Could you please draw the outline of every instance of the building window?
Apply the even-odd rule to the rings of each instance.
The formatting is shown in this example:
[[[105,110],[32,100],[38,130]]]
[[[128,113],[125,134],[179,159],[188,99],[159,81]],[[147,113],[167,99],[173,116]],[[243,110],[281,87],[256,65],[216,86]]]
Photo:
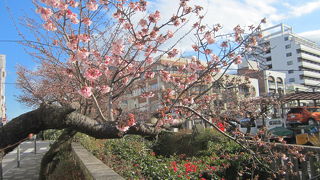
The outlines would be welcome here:
[[[158,88],[159,87],[157,83],[150,85],[150,90],[157,90]]]
[[[295,78],[289,78],[289,82],[295,82]]]
[[[267,69],[272,69],[272,64],[268,65],[267,64]]]
[[[291,51],[290,53],[286,53],[286,57],[288,57],[292,56],[292,55]]]
[[[291,44],[289,44],[285,46],[285,49],[287,49],[291,48]]]
[[[279,77],[277,77],[277,83],[279,84],[283,84],[283,79]]]
[[[267,54],[271,52],[271,48],[269,48],[264,52]]]
[[[302,75],[300,75],[300,79],[303,80],[304,78],[304,76]]]
[[[288,60],[287,65],[292,65],[293,63],[293,61],[289,61]]]
[[[290,74],[294,73],[294,70],[289,70],[288,73]]]
[[[272,85],[276,84],[275,83],[275,78],[271,76],[268,77],[268,82],[269,86]]]
[[[267,57],[266,60],[267,61],[271,61],[273,59],[271,57]]]
[[[284,41],[288,41],[289,39],[288,35],[287,37],[284,37]]]

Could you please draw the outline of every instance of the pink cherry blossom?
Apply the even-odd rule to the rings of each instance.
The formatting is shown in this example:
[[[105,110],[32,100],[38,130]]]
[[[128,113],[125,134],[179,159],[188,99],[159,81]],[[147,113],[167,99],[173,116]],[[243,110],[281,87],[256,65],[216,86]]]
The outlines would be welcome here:
[[[104,94],[109,93],[111,91],[111,87],[107,86],[108,85],[104,85],[100,87],[101,93]]]
[[[155,94],[152,92],[146,92],[142,94],[141,97],[145,98],[149,98],[154,97]]]
[[[127,84],[129,82],[129,78],[127,77],[126,76],[123,80],[123,84]]]
[[[183,99],[183,103],[186,104],[193,104],[194,103],[194,99],[191,97]]]
[[[167,38],[172,38],[174,35],[174,33],[170,30],[168,30],[167,34]]]
[[[234,59],[234,63],[237,64],[241,64],[242,62],[242,57],[243,56],[239,55]]]
[[[49,20],[49,19],[53,14],[52,10],[48,8],[40,7],[35,11],[40,14],[42,19],[46,21]]]
[[[174,48],[173,50],[172,48],[172,50],[168,52],[168,57],[171,58],[175,57],[179,52],[178,50]]]
[[[129,23],[125,23],[123,26],[123,28],[128,30],[128,29],[132,28],[132,25]]]
[[[87,34],[82,34],[78,35],[79,40],[85,43],[89,42],[90,40],[90,36]]]
[[[147,21],[148,20],[142,19],[139,21],[139,25],[143,27],[147,25]]]
[[[111,50],[114,55],[121,55],[123,53],[124,49],[123,41],[124,40],[120,39],[115,41],[112,43],[112,48]]]
[[[107,5],[109,2],[105,0],[99,0],[99,3],[102,4]]]
[[[159,43],[164,43],[166,40],[167,39],[163,36],[161,35],[157,37],[156,41]]]
[[[155,72],[149,71],[145,73],[145,78],[148,79],[154,78],[155,74]]]
[[[89,98],[92,94],[92,87],[88,86],[83,86],[78,92],[80,95],[86,98]]]
[[[73,73],[72,69],[67,68],[65,71],[65,74],[69,77],[73,77]]]
[[[171,89],[169,89],[168,92],[168,96],[174,96],[175,95],[175,91]]]
[[[147,64],[149,64],[153,63],[154,59],[151,57],[147,57],[146,60],[145,60]]]
[[[64,15],[65,14],[61,11],[60,11],[58,12],[57,12],[53,15],[56,19],[57,20],[61,19]]]
[[[192,45],[192,47],[194,50],[195,51],[199,51],[199,47],[196,45]]]
[[[91,81],[94,81],[98,79],[102,74],[98,69],[94,68],[89,68],[84,74],[85,78]]]
[[[55,39],[54,41],[53,39],[52,45],[57,46],[59,42],[59,41]]]
[[[192,74],[192,75],[188,77],[188,79],[191,83],[192,82],[196,81],[198,77],[197,74]]]
[[[134,45],[138,50],[142,50],[144,48],[144,44],[137,42],[138,43],[134,43]]]
[[[49,6],[53,7],[54,8],[58,8],[61,2],[62,1],[56,0],[42,0],[40,1],[48,5]]]
[[[117,12],[113,14],[113,17],[117,19],[119,19],[121,16],[121,11],[119,9]]]
[[[215,39],[211,38],[207,38],[209,39],[206,39],[208,44],[212,44],[216,42]]]
[[[86,3],[86,8],[91,11],[94,11],[98,9],[98,5],[95,0],[90,0],[90,1]]]
[[[68,4],[64,3],[61,2],[58,7],[59,9],[63,11],[63,10],[67,10],[68,8]]]
[[[169,82],[171,80],[171,76],[170,73],[166,72],[168,71],[160,70],[160,73],[162,77],[165,82]]]
[[[76,0],[73,0],[69,1],[70,6],[73,7],[74,7],[74,8],[79,6],[79,2],[74,1]]]
[[[76,54],[76,56],[78,59],[79,60],[85,60],[89,57],[90,53],[89,54],[88,50],[83,48],[83,49],[78,50]]]
[[[206,32],[204,36],[204,37],[207,41],[208,44],[212,44],[215,43],[215,39],[213,38],[211,33],[210,32]]]
[[[76,50],[78,46],[78,42],[76,41],[69,41],[71,42],[67,42],[67,47],[71,49],[72,50]]]
[[[48,21],[44,24],[43,25],[44,28],[48,31],[56,31],[57,29],[57,28],[53,22],[49,20],[50,21]]]
[[[70,55],[69,60],[69,61],[74,62],[78,59],[74,56],[76,55]]]
[[[148,18],[150,22],[157,23],[160,19],[160,12],[158,11],[154,12],[156,13],[150,14]]]
[[[103,63],[108,64],[112,61],[112,60],[110,56],[105,56],[105,62]]]
[[[210,54],[211,60],[215,62],[219,62],[219,57],[218,56],[214,54]]]
[[[228,47],[228,43],[229,42],[225,41],[223,42],[222,42],[220,46],[224,48]]]
[[[205,49],[204,53],[208,55],[211,54],[212,50],[210,49]]]
[[[84,18],[82,19],[84,20],[82,20],[84,24],[87,24],[85,25],[90,26],[92,24],[92,20],[91,22],[90,18],[86,17]]]
[[[66,12],[66,16],[70,19],[73,24],[78,24],[79,22],[78,17],[77,19],[77,14],[72,12],[72,11],[68,9]]]

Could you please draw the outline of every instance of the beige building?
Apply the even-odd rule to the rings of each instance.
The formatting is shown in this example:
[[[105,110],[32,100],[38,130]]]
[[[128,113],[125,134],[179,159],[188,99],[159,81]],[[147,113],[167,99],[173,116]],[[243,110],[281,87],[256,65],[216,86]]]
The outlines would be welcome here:
[[[131,91],[127,93],[125,98],[121,101],[120,105],[123,110],[128,111],[135,111],[136,114],[138,114],[137,119],[142,120],[150,119],[152,113],[156,111],[163,106],[163,101],[162,92],[168,88],[172,88],[171,84],[164,81],[162,79],[158,73],[154,76],[155,77],[150,79],[139,81]],[[222,89],[218,84],[207,93],[210,94],[217,94],[222,97],[218,97],[217,103],[220,104],[220,102],[226,102],[228,98],[224,97],[231,93],[223,93],[226,88],[241,95],[248,97],[259,97],[259,87],[258,80],[254,78],[248,78],[244,76],[232,75],[226,74],[221,78],[221,82],[226,83]],[[173,76],[175,77],[183,75],[177,70],[183,66],[190,62],[192,60],[183,58],[175,59],[161,58],[158,62],[154,64],[153,70],[154,72],[159,72],[161,70],[165,70],[169,72]],[[202,92],[213,84],[201,84],[192,88],[187,94],[191,96],[196,95]],[[233,82],[241,82],[249,82],[249,86],[237,86],[229,85]],[[147,98],[140,96],[145,92],[150,92],[151,90],[155,95],[152,97]],[[194,122],[189,122],[186,127],[191,127]],[[220,77],[222,74],[218,73],[213,80]],[[225,108],[222,103],[221,108]],[[230,99],[231,102],[234,99]]]
[[[5,69],[6,65],[6,56],[0,54],[0,117],[3,124],[5,124],[7,120],[6,119],[6,114],[5,97],[5,81],[6,73]]]

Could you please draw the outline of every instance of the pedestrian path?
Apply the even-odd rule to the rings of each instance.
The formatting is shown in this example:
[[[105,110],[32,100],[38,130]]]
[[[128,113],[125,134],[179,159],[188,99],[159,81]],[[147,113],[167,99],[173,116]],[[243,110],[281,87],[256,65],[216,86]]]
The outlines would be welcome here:
[[[3,168],[3,179],[8,180],[34,180],[38,179],[38,176],[40,168],[41,160],[44,154],[48,151],[50,142],[48,141],[37,141],[36,145],[35,147],[33,142],[24,142],[19,146],[21,146],[20,151],[20,167],[17,167],[17,148],[5,156],[2,162]],[[35,155],[34,147],[38,148]]]
[[[4,180],[37,180],[40,169],[41,160],[44,154],[45,153],[38,153],[36,154],[32,153],[28,153],[21,161],[20,167],[19,168],[17,167],[11,169],[3,175]]]

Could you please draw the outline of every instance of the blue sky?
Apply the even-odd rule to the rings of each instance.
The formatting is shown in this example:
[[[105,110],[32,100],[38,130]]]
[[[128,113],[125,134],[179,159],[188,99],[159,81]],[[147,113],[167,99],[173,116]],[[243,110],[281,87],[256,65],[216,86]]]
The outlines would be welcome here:
[[[255,24],[265,17],[267,17],[268,22],[267,26],[283,23],[293,27],[294,32],[304,36],[309,39],[315,41],[320,42],[320,0],[260,0],[195,0],[206,8],[207,15],[206,22],[211,25],[218,23],[222,24],[225,30],[228,31],[238,24],[243,25],[248,25]],[[32,60],[26,53],[21,45],[16,43],[3,41],[6,40],[17,40],[21,39],[14,25],[14,20],[20,29],[18,17],[27,16],[35,17],[35,11],[31,0],[0,0],[0,54],[5,54],[7,57],[7,62],[6,97],[7,113],[9,120],[31,109],[16,101],[16,97],[21,92],[14,84],[16,79],[15,66],[19,64],[32,68],[34,64]],[[164,15],[171,16],[172,12],[171,7],[178,3],[178,0],[154,0],[151,4],[153,9],[159,9]],[[28,39],[28,33],[22,31]],[[8,6],[10,10],[10,14],[7,8]]]

